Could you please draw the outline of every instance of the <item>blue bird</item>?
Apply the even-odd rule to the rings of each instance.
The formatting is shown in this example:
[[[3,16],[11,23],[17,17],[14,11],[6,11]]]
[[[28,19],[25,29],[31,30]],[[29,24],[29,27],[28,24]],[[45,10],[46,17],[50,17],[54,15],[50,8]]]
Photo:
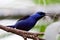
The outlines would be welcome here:
[[[36,12],[38,13],[28,16],[27,16],[23,18],[18,20],[15,25],[11,26],[7,26],[10,27],[22,30],[28,31],[33,28],[37,21],[46,15],[45,14],[44,12]]]

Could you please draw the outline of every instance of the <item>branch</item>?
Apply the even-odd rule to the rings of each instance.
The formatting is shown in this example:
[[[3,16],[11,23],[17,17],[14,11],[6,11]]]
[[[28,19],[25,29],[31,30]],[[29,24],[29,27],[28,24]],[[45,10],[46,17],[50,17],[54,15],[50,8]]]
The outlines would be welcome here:
[[[40,38],[39,39],[38,35],[43,35],[43,31],[42,33],[32,33],[25,31],[13,28],[0,25],[0,29],[2,29],[8,32],[12,32],[13,33],[21,36],[26,40],[28,39],[26,38],[30,38],[36,40],[45,40]]]

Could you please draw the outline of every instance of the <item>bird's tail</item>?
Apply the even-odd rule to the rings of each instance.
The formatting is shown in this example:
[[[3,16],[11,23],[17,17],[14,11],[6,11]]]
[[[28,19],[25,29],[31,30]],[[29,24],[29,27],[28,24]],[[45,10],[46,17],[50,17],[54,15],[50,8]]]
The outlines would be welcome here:
[[[15,28],[16,27],[12,25],[10,25],[8,26],[7,27]]]

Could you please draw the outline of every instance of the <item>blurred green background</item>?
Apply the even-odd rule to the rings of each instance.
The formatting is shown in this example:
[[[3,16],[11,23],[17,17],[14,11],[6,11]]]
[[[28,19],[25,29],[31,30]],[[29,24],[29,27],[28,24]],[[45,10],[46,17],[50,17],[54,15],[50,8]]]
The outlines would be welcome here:
[[[32,0],[36,3],[39,4],[44,4],[44,1],[45,1],[46,4],[53,4],[60,3],[60,0]]]

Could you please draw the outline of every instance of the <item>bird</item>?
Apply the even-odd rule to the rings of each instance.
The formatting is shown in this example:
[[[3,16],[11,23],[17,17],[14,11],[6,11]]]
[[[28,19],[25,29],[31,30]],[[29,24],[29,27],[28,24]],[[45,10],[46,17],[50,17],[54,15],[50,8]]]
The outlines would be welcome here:
[[[36,12],[35,14],[27,16],[18,20],[16,23],[16,24],[9,26],[6,27],[10,27],[15,28],[21,30],[28,31],[33,28],[35,24],[36,24],[38,20],[45,16],[45,12]]]

